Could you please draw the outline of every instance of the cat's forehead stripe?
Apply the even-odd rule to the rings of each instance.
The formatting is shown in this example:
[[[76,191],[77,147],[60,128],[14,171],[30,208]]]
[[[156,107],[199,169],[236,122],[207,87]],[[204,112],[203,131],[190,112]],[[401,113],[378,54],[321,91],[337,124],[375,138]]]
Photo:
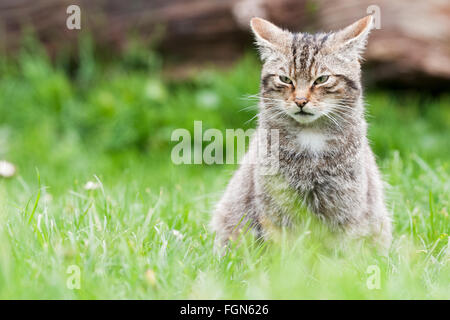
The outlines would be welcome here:
[[[293,73],[297,78],[300,74],[310,76],[312,68],[316,60],[316,56],[322,48],[329,37],[329,33],[321,34],[316,34],[312,35],[307,33],[303,34],[293,33],[292,43],[293,69],[294,69]]]
[[[291,48],[292,48],[293,61],[293,65],[294,73],[296,69],[297,47],[297,42],[298,34],[296,33],[293,34],[293,39]]]

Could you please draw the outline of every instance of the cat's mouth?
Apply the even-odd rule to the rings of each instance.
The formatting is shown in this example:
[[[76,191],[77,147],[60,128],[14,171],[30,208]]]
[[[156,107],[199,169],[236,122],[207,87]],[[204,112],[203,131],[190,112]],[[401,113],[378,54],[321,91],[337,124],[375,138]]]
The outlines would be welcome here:
[[[301,110],[301,111],[295,113],[295,115],[302,115],[309,116],[313,116],[314,114],[306,112],[306,111]]]

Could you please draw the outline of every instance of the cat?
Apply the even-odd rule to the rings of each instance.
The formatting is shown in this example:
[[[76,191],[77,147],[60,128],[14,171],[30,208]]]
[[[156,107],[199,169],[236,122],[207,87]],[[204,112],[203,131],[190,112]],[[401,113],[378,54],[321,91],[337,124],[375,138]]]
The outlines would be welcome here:
[[[284,30],[261,18],[253,18],[250,23],[263,63],[261,77],[257,133],[269,129],[278,131],[278,158],[261,156],[257,150],[262,135],[255,134],[239,168],[231,179],[222,198],[217,204],[211,223],[212,228],[216,235],[216,247],[224,248],[230,239],[237,239],[243,225],[248,225],[258,238],[269,240],[277,229],[294,228],[304,208],[332,233],[342,235],[346,239],[367,239],[383,252],[387,251],[392,239],[391,218],[384,202],[383,183],[366,135],[367,125],[365,121],[360,62],[372,24],[372,16],[366,16],[338,32],[310,34],[306,33],[294,33]],[[274,174],[266,174],[263,169],[268,166],[276,170]]]

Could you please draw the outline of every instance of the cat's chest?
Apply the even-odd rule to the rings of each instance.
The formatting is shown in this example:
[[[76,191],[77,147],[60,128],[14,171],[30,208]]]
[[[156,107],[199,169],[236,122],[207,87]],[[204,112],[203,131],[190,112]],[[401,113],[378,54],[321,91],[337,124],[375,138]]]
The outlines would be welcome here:
[[[313,129],[304,129],[298,133],[293,140],[292,144],[298,153],[305,153],[311,156],[316,157],[320,157],[320,155],[327,151],[330,138],[329,134]]]
[[[294,151],[290,148],[285,152],[281,152],[280,157],[280,161],[277,175],[266,177],[265,184],[275,198],[282,199],[284,203],[308,202],[308,197],[314,195],[313,198],[327,198],[330,190],[338,190],[345,184],[349,176],[354,176],[354,159],[347,157],[339,153],[332,153],[329,144],[330,139],[329,135],[313,132],[303,132],[303,134],[298,136],[295,142],[298,149]]]
[[[330,134],[319,131],[315,129],[304,129],[294,136],[289,138],[289,142],[281,148],[279,168],[281,173],[285,178],[290,186],[298,191],[311,191],[312,187],[322,183],[324,180],[333,181],[332,177],[336,175],[337,166],[335,154],[337,155],[332,146],[336,142]]]
[[[328,199],[334,191],[338,190],[348,183],[348,181],[354,178],[357,167],[355,165],[357,158],[357,153],[343,152],[335,147],[339,144],[337,138],[332,136],[328,133],[321,132],[313,129],[304,129],[297,134],[286,139],[280,148],[279,161],[277,165],[277,174],[264,177],[264,189],[279,206],[292,209],[299,207],[299,204],[308,205],[309,199],[313,198],[322,202],[329,202]],[[343,141],[340,145],[344,145]]]

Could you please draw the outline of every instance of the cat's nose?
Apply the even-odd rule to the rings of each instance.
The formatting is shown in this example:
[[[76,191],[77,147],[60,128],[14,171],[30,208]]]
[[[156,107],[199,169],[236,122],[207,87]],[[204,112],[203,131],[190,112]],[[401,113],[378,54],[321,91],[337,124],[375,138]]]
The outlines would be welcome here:
[[[303,108],[309,101],[307,98],[303,97],[296,97],[294,101],[299,108]]]

